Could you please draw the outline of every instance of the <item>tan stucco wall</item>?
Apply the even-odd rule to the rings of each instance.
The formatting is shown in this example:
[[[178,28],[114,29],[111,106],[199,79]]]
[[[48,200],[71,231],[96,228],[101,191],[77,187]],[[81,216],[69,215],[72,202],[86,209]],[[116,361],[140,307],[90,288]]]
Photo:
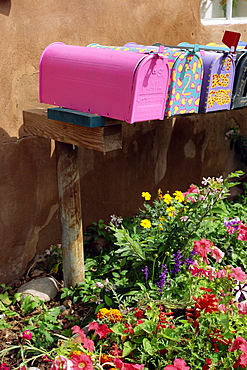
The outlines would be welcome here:
[[[120,45],[132,41],[143,44],[151,44],[157,42],[173,45],[183,41],[203,44],[211,41],[220,42],[225,29],[241,32],[243,41],[247,41],[246,29],[247,25],[229,26],[204,26],[200,24],[199,0],[164,0],[160,1],[148,0],[45,0],[41,1],[25,0],[1,0],[0,8],[0,145],[0,283],[9,283],[24,272],[28,263],[37,252],[41,252],[53,243],[61,241],[57,200],[56,163],[54,151],[54,143],[48,140],[24,135],[22,116],[23,110],[43,106],[39,103],[38,94],[39,58],[46,45],[56,41],[83,46],[93,42],[111,45]],[[154,194],[160,186],[164,190],[184,189],[192,182],[198,183],[202,176],[225,174],[241,167],[234,154],[224,140],[224,135],[231,123],[231,117],[235,118],[240,125],[242,130],[246,132],[247,109],[227,113],[186,116],[162,121],[123,126],[123,149],[105,154],[80,148],[80,162],[83,216],[84,226],[103,217],[108,222],[110,214],[129,215],[136,211],[142,201],[140,195],[141,191],[149,191]]]

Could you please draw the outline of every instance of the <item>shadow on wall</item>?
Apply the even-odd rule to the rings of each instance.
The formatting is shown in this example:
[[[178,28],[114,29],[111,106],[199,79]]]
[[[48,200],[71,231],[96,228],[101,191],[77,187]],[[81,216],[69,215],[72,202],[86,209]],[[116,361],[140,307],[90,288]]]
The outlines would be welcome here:
[[[1,0],[0,7],[0,14],[2,14],[6,16],[9,16],[10,11],[11,7],[11,0]]]
[[[58,215],[56,171],[56,160],[51,149],[51,144],[49,140],[35,137],[34,136],[22,137],[18,139],[10,137],[7,132],[0,128],[0,137],[4,139],[0,145],[0,202],[1,206],[0,213],[0,233],[1,237],[0,246],[0,282],[7,284],[24,273],[28,264],[39,250],[44,250],[52,244],[60,243],[60,224]]]

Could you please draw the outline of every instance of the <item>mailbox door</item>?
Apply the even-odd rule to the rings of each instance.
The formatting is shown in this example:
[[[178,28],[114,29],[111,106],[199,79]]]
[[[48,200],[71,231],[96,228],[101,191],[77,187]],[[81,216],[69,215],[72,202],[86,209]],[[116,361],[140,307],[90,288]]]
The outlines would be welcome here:
[[[164,117],[164,113],[167,94],[170,72],[167,60],[165,57],[154,54],[146,56],[139,64],[135,72],[133,83],[133,88],[129,113],[126,120],[131,123],[140,121],[156,119],[162,120]]]
[[[239,53],[237,56],[236,65],[236,69],[234,82],[232,98],[232,102],[231,109],[247,106],[247,54],[245,53]]]
[[[197,113],[199,106],[201,88],[203,71],[201,58],[196,53],[192,53],[188,51],[175,50],[165,51],[164,55],[171,54],[168,57],[169,63],[173,62],[169,87],[168,90],[168,97],[166,105],[165,114],[167,116],[171,116],[179,114],[192,113]]]
[[[219,53],[205,52],[205,56],[203,56],[204,70],[204,77],[202,87],[201,102],[200,107],[200,111],[205,112],[215,111],[227,109],[230,109],[233,85],[235,71],[235,67],[234,62],[230,54],[226,53]]]

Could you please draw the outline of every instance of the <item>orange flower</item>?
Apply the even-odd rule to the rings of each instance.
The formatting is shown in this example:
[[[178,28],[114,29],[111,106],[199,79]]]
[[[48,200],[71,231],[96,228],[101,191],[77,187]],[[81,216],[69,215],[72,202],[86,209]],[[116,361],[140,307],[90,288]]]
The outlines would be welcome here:
[[[98,319],[103,320],[103,319],[107,319],[112,323],[114,323],[122,320],[122,316],[121,312],[117,309],[113,309],[111,308],[110,310],[106,308],[101,308],[96,315]]]

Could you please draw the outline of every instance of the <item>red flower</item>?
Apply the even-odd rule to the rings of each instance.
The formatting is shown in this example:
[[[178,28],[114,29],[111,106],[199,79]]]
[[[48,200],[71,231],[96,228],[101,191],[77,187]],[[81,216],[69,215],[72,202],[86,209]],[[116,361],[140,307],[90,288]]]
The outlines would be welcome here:
[[[195,309],[205,310],[206,314],[207,312],[211,313],[215,311],[218,311],[218,300],[215,294],[209,294],[205,293],[202,297],[198,297],[198,298],[193,297],[193,298],[196,302]]]
[[[89,324],[89,330],[95,330],[95,332],[99,335],[100,339],[106,338],[109,333],[113,331],[106,325],[108,324],[100,324],[95,321]]]
[[[79,355],[74,355],[71,359],[71,360],[73,364],[75,369],[83,368],[85,370],[94,370],[94,366],[93,368],[91,357],[88,355],[81,354]]]
[[[134,309],[135,312],[134,315],[136,318],[143,318],[144,314],[144,313],[141,309],[135,308]]]
[[[209,370],[210,369],[210,365],[212,365],[212,360],[210,359],[206,359],[206,363],[202,368],[202,370]]]
[[[140,364],[123,363],[118,357],[114,359],[114,362],[113,360],[115,366],[120,370],[142,370],[144,368],[144,364],[138,365]]]
[[[246,225],[245,225],[241,223],[239,227],[237,239],[243,241],[247,241],[247,229]]]
[[[134,333],[134,331],[132,325],[128,323],[126,323],[124,324],[126,329],[125,328],[124,333],[129,333],[127,334],[133,335]]]
[[[122,355],[122,350],[120,349],[119,348],[117,344],[115,343],[114,342],[110,351],[109,350],[109,355],[116,357],[119,357],[117,356],[121,357]]]
[[[187,365],[185,361],[183,359],[177,358],[174,361],[174,365],[169,365],[165,366],[163,370],[190,370],[190,367],[189,366],[185,366]]]

